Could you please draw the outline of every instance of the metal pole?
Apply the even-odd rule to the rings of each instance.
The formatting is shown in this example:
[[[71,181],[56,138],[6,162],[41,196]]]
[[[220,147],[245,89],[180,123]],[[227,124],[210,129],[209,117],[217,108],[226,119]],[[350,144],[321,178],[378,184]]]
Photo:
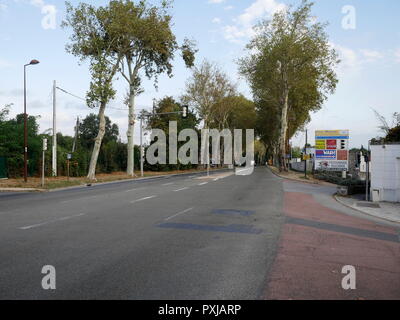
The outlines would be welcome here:
[[[67,163],[67,181],[69,181],[70,173],[70,161],[68,158]]]
[[[54,79],[53,86],[53,135],[52,154],[52,174],[55,178],[57,175],[57,138],[56,119],[56,82]]]
[[[144,163],[143,140],[143,117],[141,117],[140,120],[140,150],[141,164],[140,162],[141,170],[141,177],[144,177]]]
[[[41,182],[42,187],[44,187],[45,181],[45,151],[43,148],[42,155],[42,184]]]
[[[209,132],[208,130],[210,129],[207,129],[207,141],[206,145],[207,151],[207,176],[211,175],[210,174],[210,154],[209,150],[210,152],[209,143]]]
[[[366,153],[366,157],[368,160],[366,163],[366,201],[369,201],[369,160],[371,159],[369,159],[370,141],[368,141],[368,149]]]
[[[28,65],[24,65],[24,181],[27,182],[28,168],[27,169],[28,151],[28,140],[27,123],[27,119],[26,100],[26,66]]]
[[[305,143],[305,148],[304,152],[305,158],[304,164],[305,164],[304,172],[305,174],[305,178],[307,178],[307,152],[308,136],[308,131],[306,128]]]

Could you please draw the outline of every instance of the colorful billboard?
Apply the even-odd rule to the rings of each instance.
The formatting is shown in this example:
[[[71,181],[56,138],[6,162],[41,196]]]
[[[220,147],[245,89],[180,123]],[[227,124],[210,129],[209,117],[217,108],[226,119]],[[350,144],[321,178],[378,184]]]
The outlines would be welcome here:
[[[344,171],[348,171],[348,158],[349,136],[349,130],[319,130],[315,132],[315,169],[318,170]]]

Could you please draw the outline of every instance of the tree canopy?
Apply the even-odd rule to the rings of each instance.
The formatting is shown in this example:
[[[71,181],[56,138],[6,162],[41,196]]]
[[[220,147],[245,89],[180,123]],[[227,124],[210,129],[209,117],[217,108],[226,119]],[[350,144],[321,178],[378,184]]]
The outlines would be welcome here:
[[[264,125],[260,122],[258,128],[266,144],[278,154],[281,168],[286,169],[285,157],[288,140],[295,132],[309,121],[311,112],[319,110],[329,94],[335,91],[337,80],[335,72],[335,67],[338,62],[336,51],[330,46],[325,30],[326,24],[312,22],[311,10],[313,3],[304,0],[297,9],[290,8],[276,12],[271,20],[264,20],[255,27],[256,35],[248,45],[249,55],[239,61],[241,73],[247,77],[259,112],[260,118],[265,120]]]

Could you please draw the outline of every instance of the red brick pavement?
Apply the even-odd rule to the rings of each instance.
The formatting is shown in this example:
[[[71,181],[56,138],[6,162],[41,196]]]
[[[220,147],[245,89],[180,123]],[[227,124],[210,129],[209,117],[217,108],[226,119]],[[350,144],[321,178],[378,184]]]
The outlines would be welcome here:
[[[316,201],[312,195],[294,192],[287,192],[284,199],[284,212],[289,220],[283,227],[278,251],[269,276],[265,297],[267,299],[400,299],[400,244],[397,240],[397,231],[393,228],[381,226],[369,221],[349,216],[325,207]],[[343,265],[353,265],[356,270],[356,290],[344,290],[341,285],[342,279],[345,275],[341,272]],[[379,240],[370,235],[372,231],[388,235],[389,240]],[[298,224],[296,218],[300,221],[310,221],[312,226]],[[324,223],[324,227],[319,227],[316,223]],[[354,228],[361,232],[361,236],[357,232],[353,232]],[[339,225],[339,232],[334,227]]]

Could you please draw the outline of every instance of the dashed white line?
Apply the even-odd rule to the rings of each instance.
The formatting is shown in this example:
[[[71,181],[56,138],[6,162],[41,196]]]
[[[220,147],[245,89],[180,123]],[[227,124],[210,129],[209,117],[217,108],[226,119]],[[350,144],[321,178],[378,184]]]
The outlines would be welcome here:
[[[94,195],[96,196],[92,196],[80,198],[75,199],[67,200],[61,202],[62,204],[66,203],[73,202],[80,200],[85,200],[94,199],[100,196],[101,195]]]
[[[132,201],[130,202],[133,203],[134,203],[150,199],[157,197],[154,195],[152,196],[146,197]]]
[[[171,185],[175,183],[173,182],[169,182],[171,183],[166,183],[162,185],[164,186]]]
[[[177,216],[181,215],[190,211],[194,209],[193,208],[189,208],[185,210],[184,210],[169,217],[164,220],[167,221]]]
[[[204,182],[199,184],[197,185],[200,186],[208,184],[208,182]]]
[[[188,187],[183,187],[185,188],[178,189],[173,191],[176,192],[182,191],[188,189]]]
[[[139,187],[141,188],[136,188],[128,190],[126,190],[127,194],[129,192],[140,190],[146,189],[146,187]]]
[[[23,230],[27,230],[35,228],[42,226],[60,221],[70,220],[70,219],[83,216],[87,214],[84,213],[80,214],[71,216],[63,217],[57,219],[51,220],[41,223],[28,226],[21,227],[18,229]]]

